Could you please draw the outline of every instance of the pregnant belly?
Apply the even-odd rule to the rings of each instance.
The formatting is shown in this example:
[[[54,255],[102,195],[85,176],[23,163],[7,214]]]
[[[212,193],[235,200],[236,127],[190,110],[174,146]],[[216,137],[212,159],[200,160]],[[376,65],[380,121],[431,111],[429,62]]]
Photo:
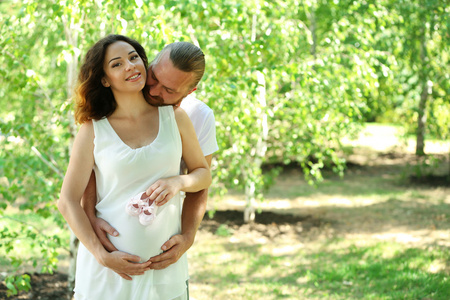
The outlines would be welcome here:
[[[142,262],[146,261],[152,257],[162,253],[162,245],[174,235],[180,233],[180,219],[179,208],[175,205],[166,204],[163,209],[159,209],[153,224],[146,226],[141,225],[137,216],[129,216],[122,208],[113,218],[103,213],[98,215],[109,222],[120,234],[116,237],[108,235],[110,240],[118,250],[131,254],[139,256]]]

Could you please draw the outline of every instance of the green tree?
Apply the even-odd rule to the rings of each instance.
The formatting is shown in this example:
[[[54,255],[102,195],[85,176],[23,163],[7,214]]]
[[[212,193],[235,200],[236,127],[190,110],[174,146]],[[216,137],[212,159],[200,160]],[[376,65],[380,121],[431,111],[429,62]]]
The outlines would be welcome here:
[[[50,16],[46,21],[33,14],[36,4],[31,3],[25,6],[14,3],[1,3],[2,20],[0,43],[1,47],[0,66],[1,78],[0,101],[3,108],[0,117],[1,148],[0,157],[0,176],[2,180],[0,191],[2,196],[1,215],[8,206],[16,206],[25,214],[36,214],[44,218],[52,219],[63,227],[63,222],[56,212],[55,199],[68,157],[67,143],[71,133],[66,129],[67,123],[64,104],[65,91],[58,86],[65,86],[65,76],[58,76],[61,72],[51,73],[56,69],[65,68],[61,66],[61,58],[58,54],[65,48],[61,43],[61,31],[56,24],[50,21]],[[3,228],[1,234],[1,246],[7,253],[12,265],[17,268],[21,265],[22,261],[14,255],[14,250],[18,242],[28,245],[30,249],[38,249],[43,256],[32,262],[34,266],[40,265],[43,272],[52,272],[56,267],[58,250],[63,242],[54,234],[40,231],[32,224],[14,220],[17,226]],[[17,292],[17,288],[26,288],[26,277],[14,278],[14,272],[6,279],[12,292]],[[45,5],[45,11],[51,16],[53,9]]]
[[[392,49],[396,56],[402,58],[398,60],[400,72],[395,76],[402,87],[402,91],[397,96],[402,103],[399,105],[400,115],[404,117],[404,123],[414,130],[416,135],[416,155],[425,155],[425,141],[426,133],[445,139],[450,138],[448,125],[450,121],[449,74],[448,70],[450,66],[449,62],[450,42],[449,30],[450,10],[447,1],[433,0],[428,0],[423,2],[407,1],[391,1],[388,5],[392,14],[397,16],[394,24],[397,36],[396,45]]]

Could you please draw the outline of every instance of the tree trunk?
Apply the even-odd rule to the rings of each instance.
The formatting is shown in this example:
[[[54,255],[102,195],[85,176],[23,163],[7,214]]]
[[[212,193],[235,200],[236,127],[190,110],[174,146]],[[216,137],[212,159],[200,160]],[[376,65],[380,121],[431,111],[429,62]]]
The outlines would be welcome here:
[[[432,86],[428,81],[427,70],[428,69],[427,62],[426,36],[425,28],[423,29],[421,33],[421,51],[420,55],[423,69],[419,70],[420,74],[419,76],[422,86],[422,90],[419,103],[418,110],[418,119],[416,137],[416,155],[422,156],[426,154],[424,150],[425,144],[424,142],[425,138],[425,131],[427,118],[426,111],[426,107],[429,93],[430,95]]]
[[[251,168],[250,172],[260,169],[266,152],[267,146],[266,142],[268,133],[267,115],[266,112],[266,97],[265,78],[263,73],[259,71],[255,71],[258,84],[256,98],[258,104],[256,109],[257,115],[259,115],[261,122],[261,134],[260,134],[256,145],[254,163]],[[247,179],[245,188],[246,200],[246,207],[244,210],[244,222],[248,223],[254,221],[255,217],[256,193],[256,185],[254,181],[248,180]],[[253,15],[252,22],[252,28],[251,41],[253,44],[256,40],[257,20],[258,11]]]
[[[425,131],[426,119],[426,104],[428,97],[428,86],[426,82],[425,83],[424,81],[422,89],[423,88],[420,99],[418,113],[418,120],[416,138],[416,152],[415,150],[416,155],[422,156],[425,155],[424,148]]]
[[[266,95],[265,78],[263,73],[259,71],[256,71],[257,80],[258,84],[257,91],[257,100],[259,104],[259,108],[260,112],[259,114],[261,122],[261,133],[258,139],[256,146],[254,165],[252,168],[261,170],[262,163],[266,153],[267,148],[268,126],[268,117],[266,111],[267,104],[266,103]],[[244,211],[244,222],[248,223],[254,221],[255,217],[256,191],[255,182],[248,181],[245,189],[246,197],[246,207]]]
[[[244,221],[245,223],[249,223],[254,222],[255,218],[255,208],[256,204],[255,191],[255,184],[254,182],[250,182],[246,185],[245,189],[246,199],[246,206],[244,210]]]

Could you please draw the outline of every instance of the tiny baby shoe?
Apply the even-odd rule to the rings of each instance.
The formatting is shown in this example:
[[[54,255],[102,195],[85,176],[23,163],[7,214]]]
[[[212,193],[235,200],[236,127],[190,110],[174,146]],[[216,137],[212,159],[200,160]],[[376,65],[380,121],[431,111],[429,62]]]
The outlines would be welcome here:
[[[141,224],[145,226],[150,225],[152,224],[156,216],[156,212],[158,208],[158,207],[154,201],[150,206],[146,206],[144,207],[139,215],[139,220]]]
[[[141,213],[143,208],[147,206],[148,206],[148,198],[145,192],[142,192],[135,196],[130,199],[127,203],[126,207],[126,211],[129,215],[133,216],[137,216]]]

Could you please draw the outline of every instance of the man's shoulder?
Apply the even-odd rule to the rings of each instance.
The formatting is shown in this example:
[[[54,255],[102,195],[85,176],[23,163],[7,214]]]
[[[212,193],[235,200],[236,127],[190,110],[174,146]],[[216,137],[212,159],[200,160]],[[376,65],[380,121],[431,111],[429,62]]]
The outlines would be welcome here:
[[[195,96],[191,94],[184,98],[179,106],[184,109],[189,116],[194,115],[203,114],[207,114],[212,113],[212,110],[207,104],[200,100],[195,97]]]

